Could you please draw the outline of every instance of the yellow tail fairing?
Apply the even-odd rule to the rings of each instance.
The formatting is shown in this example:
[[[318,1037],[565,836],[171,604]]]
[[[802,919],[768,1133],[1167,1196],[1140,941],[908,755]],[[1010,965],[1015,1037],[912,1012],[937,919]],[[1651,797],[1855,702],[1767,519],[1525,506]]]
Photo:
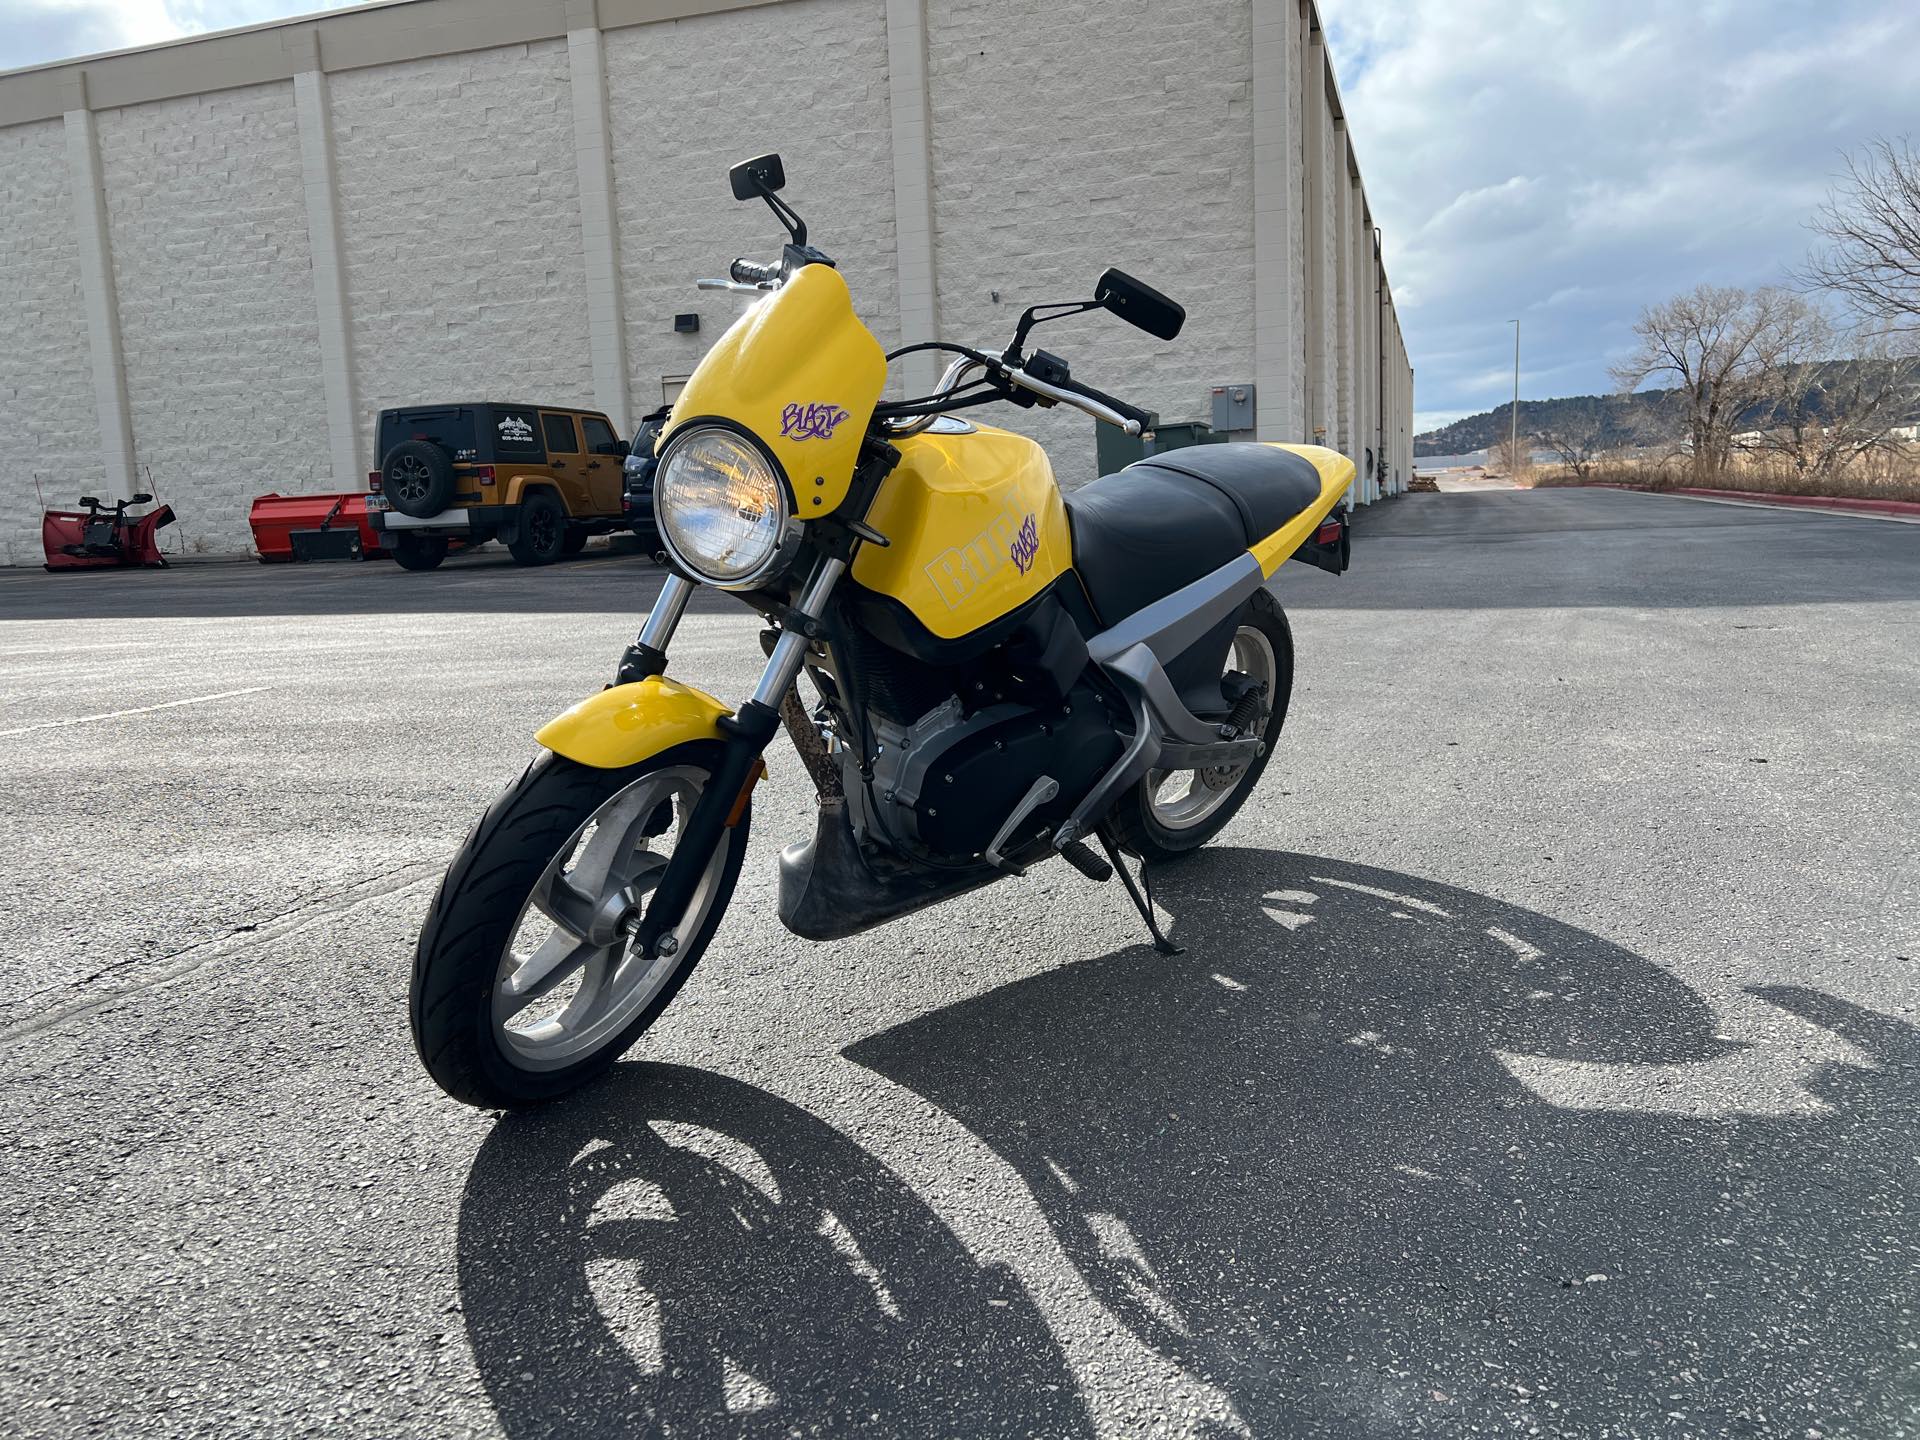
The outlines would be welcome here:
[[[881,487],[867,521],[890,540],[889,546],[864,545],[856,554],[851,575],[862,586],[900,602],[935,636],[948,640],[976,632],[1044,591],[1072,565],[1072,545],[1064,506],[1046,454],[1034,441],[999,429],[969,426],[965,434],[930,431],[897,442],[902,459]]]
[[[1344,495],[1352,483],[1356,472],[1354,462],[1335,451],[1323,447],[1300,445],[1275,445],[1308,459],[1314,466],[1320,478],[1321,492],[1319,499],[1297,515],[1287,524],[1249,549],[1267,578],[1271,578],[1279,568],[1313,533]]]
[[[830,514],[848,494],[862,439],[886,382],[884,349],[856,316],[845,280],[829,266],[813,263],[802,268],[779,290],[753,305],[719,340],[698,365],[673,406],[672,423],[659,448],[688,423],[718,417],[747,428],[773,454],[793,486],[796,518],[806,520]]]

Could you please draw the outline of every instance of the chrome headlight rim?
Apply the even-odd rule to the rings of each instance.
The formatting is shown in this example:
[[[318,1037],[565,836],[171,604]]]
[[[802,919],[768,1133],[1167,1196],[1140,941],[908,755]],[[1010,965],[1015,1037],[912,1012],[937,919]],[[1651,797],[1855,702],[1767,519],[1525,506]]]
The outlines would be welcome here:
[[[738,592],[758,589],[792,565],[804,534],[792,486],[779,460],[751,429],[723,417],[701,415],[675,427],[659,450],[652,483],[652,504],[655,528],[670,561],[690,578],[719,589]],[[683,553],[660,512],[668,489],[669,463],[676,448],[705,432],[721,432],[748,445],[770,469],[783,511],[778,539],[766,560],[742,577],[717,578]]]

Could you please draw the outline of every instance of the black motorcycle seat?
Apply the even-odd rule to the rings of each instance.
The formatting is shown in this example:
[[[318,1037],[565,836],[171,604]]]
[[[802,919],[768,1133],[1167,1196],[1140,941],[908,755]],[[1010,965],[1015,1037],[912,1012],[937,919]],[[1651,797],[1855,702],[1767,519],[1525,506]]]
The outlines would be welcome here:
[[[1227,564],[1315,504],[1322,494],[1319,472],[1306,457],[1268,445],[1235,443],[1189,447],[1144,459],[1065,496],[1073,543],[1074,563],[1101,623],[1110,627],[1157,600]]]

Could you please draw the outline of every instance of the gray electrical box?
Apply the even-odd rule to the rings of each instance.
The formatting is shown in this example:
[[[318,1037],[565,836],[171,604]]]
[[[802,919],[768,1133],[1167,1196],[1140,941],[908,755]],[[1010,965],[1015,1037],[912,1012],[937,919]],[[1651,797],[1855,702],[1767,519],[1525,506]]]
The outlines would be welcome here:
[[[1249,383],[1228,383],[1211,387],[1211,428],[1217,432],[1250,431],[1256,429],[1255,410],[1255,387]]]

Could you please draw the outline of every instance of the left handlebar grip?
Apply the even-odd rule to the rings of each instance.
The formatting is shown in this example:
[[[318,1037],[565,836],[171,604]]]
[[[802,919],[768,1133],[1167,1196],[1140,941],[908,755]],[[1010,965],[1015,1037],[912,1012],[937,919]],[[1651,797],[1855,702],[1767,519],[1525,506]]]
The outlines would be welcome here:
[[[737,282],[745,284],[763,284],[779,279],[779,267],[761,264],[744,258],[736,258],[729,267],[730,277]]]
[[[1152,429],[1154,416],[1150,412],[1090,386],[1069,378],[1055,383],[1061,388],[1083,396],[1105,406],[1146,429]]]

